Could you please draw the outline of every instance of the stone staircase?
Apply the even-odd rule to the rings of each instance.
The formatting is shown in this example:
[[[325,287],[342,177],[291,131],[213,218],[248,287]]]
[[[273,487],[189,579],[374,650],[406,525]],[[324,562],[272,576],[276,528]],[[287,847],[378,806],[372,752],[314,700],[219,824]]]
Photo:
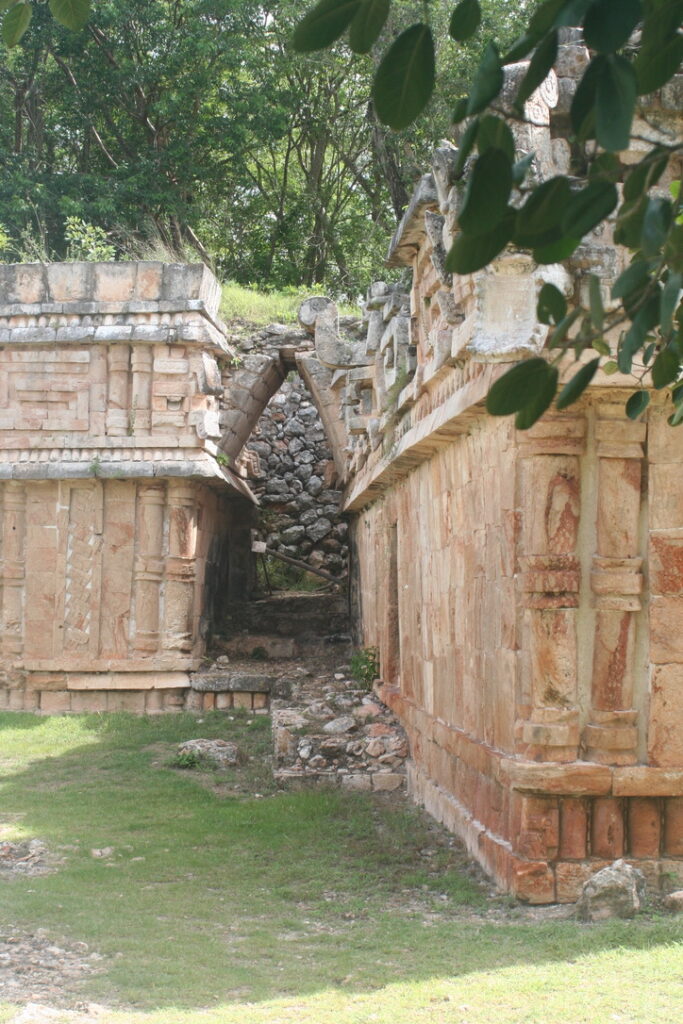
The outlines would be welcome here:
[[[212,641],[212,659],[203,671],[194,674],[187,710],[244,708],[258,714],[272,714],[276,779],[283,784],[320,783],[340,785],[359,790],[394,791],[404,787],[408,745],[404,731],[390,710],[374,695],[351,678],[349,662],[352,653],[346,597],[335,593],[297,594],[285,593],[234,608],[223,634]]]

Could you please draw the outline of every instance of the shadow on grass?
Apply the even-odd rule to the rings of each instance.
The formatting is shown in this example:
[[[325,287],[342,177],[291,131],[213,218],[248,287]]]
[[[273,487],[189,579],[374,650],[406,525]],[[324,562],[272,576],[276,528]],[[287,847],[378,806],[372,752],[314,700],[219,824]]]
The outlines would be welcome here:
[[[458,976],[494,968],[565,961],[612,948],[645,949],[682,939],[683,927],[673,920],[582,926],[569,922],[526,923],[488,920],[481,914],[488,902],[472,880],[440,864],[438,851],[431,870],[416,867],[421,849],[434,841],[428,820],[406,804],[333,791],[275,794],[263,799],[220,799],[190,773],[173,770],[166,765],[178,742],[197,736],[232,738],[257,760],[266,757],[270,742],[268,720],[218,714],[199,719],[183,715],[146,719],[123,715],[44,719],[0,714],[0,750],[23,748],[0,776],[0,816],[18,822],[24,836],[41,838],[64,861],[53,875],[1,883],[0,922],[24,929],[46,928],[53,938],[84,942],[105,956],[103,973],[85,983],[90,998],[149,1009],[167,1006],[192,1009],[233,1001],[259,1002],[284,996],[305,996],[343,984],[345,992],[365,992],[403,981]],[[91,850],[112,847],[110,856],[94,857]],[[248,776],[254,760],[240,770]]]

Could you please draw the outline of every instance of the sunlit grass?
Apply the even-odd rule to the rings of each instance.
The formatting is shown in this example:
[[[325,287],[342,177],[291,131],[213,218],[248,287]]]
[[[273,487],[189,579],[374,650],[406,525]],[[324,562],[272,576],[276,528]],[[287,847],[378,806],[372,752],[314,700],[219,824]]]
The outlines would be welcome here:
[[[229,282],[223,285],[220,315],[223,320],[241,319],[257,326],[265,326],[271,323],[296,324],[299,307],[304,300],[317,290],[313,288],[287,289],[264,292],[252,287],[243,286],[233,282]],[[341,314],[360,315],[358,307],[342,302],[340,309]]]
[[[280,1021],[325,1024],[453,1022],[460,1024],[670,1024],[683,1019],[683,926],[673,917],[585,926],[570,921],[487,919],[490,898],[470,877],[454,869],[448,846],[439,844],[426,819],[404,803],[327,790],[279,794],[268,780],[269,720],[245,714],[140,718],[125,715],[40,718],[0,714],[0,823],[42,840],[63,863],[52,875],[0,882],[0,925],[4,931],[44,929],[54,942],[84,942],[105,956],[102,973],[85,980],[77,996],[110,1006],[103,1024],[276,1024]],[[218,774],[181,771],[168,766],[178,742],[199,735],[232,738],[250,758],[242,767]],[[113,846],[111,857],[94,858],[90,850]],[[10,1007],[0,1005],[0,1021],[11,1018]]]

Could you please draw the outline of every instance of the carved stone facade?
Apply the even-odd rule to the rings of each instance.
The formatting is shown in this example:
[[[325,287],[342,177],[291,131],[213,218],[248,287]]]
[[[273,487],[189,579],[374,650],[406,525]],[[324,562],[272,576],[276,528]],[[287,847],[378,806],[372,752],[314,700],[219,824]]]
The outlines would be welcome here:
[[[239,573],[240,556],[234,544],[251,495],[243,480],[218,458],[218,405],[222,390],[220,366],[231,358],[215,316],[219,294],[217,282],[203,268],[150,264],[67,264],[0,267],[0,449],[0,643],[3,655],[0,676],[0,707],[47,712],[108,709],[159,710],[183,705],[191,671],[199,667],[205,633],[226,574]]]

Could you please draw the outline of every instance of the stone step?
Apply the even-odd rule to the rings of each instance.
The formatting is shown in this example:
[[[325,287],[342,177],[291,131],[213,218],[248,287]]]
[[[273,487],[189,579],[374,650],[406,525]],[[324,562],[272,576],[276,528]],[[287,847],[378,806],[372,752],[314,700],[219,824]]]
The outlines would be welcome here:
[[[225,624],[227,636],[235,639],[241,631],[260,636],[283,637],[299,639],[310,639],[344,635],[348,635],[350,628],[348,600],[345,594],[331,593],[292,594],[286,593],[245,603],[232,609]]]

